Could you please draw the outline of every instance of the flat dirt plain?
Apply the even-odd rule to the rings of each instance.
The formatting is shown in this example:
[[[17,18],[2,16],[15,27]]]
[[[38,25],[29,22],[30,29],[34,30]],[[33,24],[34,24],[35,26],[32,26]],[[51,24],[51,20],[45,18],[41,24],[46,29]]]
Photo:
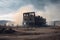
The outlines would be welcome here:
[[[0,40],[60,40],[60,27],[47,27],[35,28],[23,28],[21,27],[22,28],[17,27],[19,28],[14,28],[12,29],[18,31],[12,34],[0,34]]]

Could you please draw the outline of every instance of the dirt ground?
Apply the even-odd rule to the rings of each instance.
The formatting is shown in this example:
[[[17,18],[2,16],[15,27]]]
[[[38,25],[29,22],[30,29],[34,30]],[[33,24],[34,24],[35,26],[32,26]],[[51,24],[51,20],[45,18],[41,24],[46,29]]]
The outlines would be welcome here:
[[[17,31],[18,32],[16,32],[12,34],[0,34],[0,40],[60,40],[60,27],[45,27],[41,28],[12,28]]]

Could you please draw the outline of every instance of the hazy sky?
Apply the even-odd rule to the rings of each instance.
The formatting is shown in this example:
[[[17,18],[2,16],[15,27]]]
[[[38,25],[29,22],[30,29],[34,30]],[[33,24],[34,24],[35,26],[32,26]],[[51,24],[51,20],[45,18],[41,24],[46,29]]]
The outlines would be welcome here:
[[[23,17],[22,16],[24,12],[35,11],[36,13],[36,15],[40,15],[47,19],[47,21],[56,20],[60,20],[60,0],[0,0],[0,20],[11,20],[17,22],[15,23],[21,24],[23,19],[22,20]]]

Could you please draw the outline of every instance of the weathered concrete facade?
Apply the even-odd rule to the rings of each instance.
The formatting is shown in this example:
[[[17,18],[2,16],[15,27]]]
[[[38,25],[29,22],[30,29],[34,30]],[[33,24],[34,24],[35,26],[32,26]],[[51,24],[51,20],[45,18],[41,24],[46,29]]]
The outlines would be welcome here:
[[[35,24],[35,12],[26,12],[28,13],[24,13],[23,16],[23,24],[24,26],[35,25],[34,22]]]
[[[35,26],[33,27],[38,26],[45,26],[46,24],[46,19],[40,16],[35,16],[35,12],[26,12],[28,13],[23,13],[23,25],[26,26]]]

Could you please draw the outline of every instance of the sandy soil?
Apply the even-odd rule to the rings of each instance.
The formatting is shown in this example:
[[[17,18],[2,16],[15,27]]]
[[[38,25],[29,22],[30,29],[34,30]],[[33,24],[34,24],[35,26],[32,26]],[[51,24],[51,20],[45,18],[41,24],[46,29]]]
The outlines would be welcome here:
[[[49,27],[45,28],[46,27],[42,28],[12,28],[17,31],[16,33],[12,34],[0,34],[0,40],[60,40],[60,27]]]

